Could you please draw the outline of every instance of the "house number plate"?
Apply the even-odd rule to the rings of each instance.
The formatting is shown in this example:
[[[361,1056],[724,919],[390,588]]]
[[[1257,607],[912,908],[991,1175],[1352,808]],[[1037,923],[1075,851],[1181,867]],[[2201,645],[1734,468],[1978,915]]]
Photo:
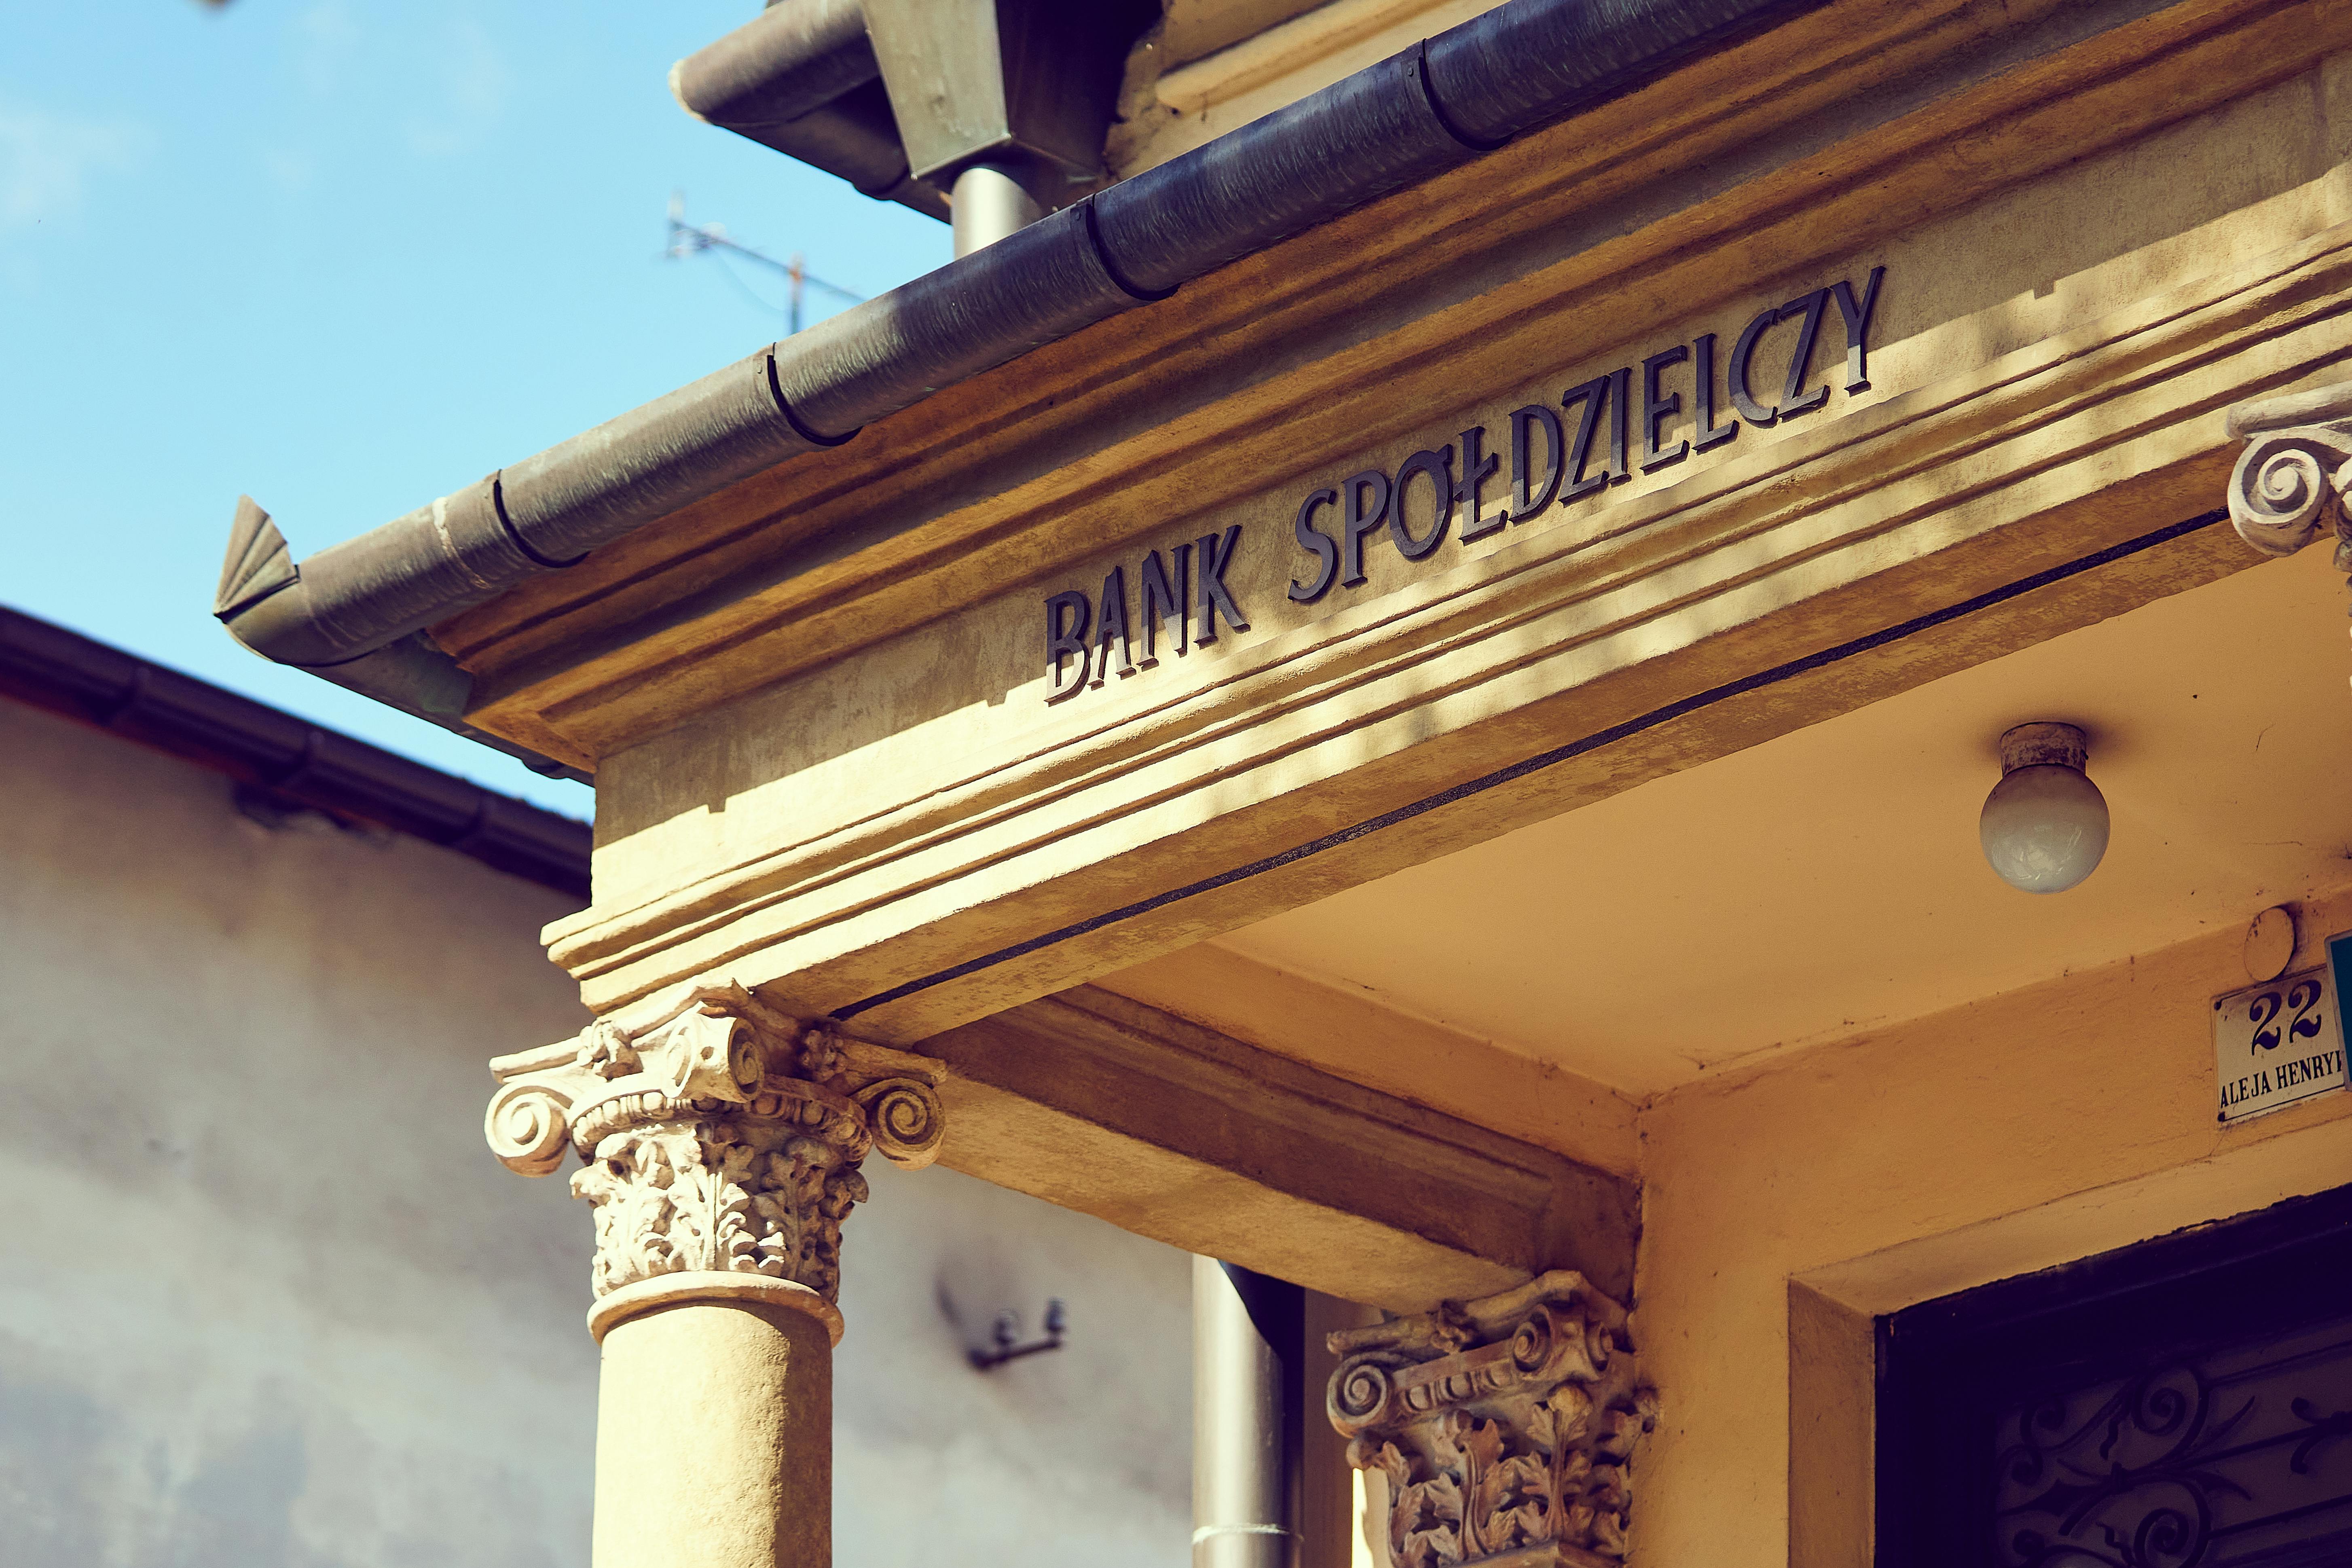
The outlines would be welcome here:
[[[2336,980],[2331,965],[2283,975],[2274,981],[2221,996],[2212,1003],[2220,1121],[2225,1124],[2285,1107],[2347,1084],[2346,1058]]]

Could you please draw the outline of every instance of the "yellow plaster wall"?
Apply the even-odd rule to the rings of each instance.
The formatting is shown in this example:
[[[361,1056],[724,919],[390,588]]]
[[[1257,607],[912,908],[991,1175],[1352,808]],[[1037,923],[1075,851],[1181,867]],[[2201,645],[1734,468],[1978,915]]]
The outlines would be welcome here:
[[[2242,934],[2231,931],[1698,1082],[1652,1103],[1641,1116],[1645,1218],[1635,1325],[1646,1368],[1664,1399],[1664,1422],[1638,1463],[1634,1532],[1644,1568],[1746,1568],[1788,1562],[1790,1280],[1796,1277],[1864,1317],[2352,1181],[2352,1094],[2338,1092],[2224,1130],[2216,1124],[2210,998],[2245,985]],[[2352,924],[2350,894],[2307,908],[2298,965],[2319,962],[2319,939]],[[1863,1561],[1824,1542],[1796,1560],[1809,1568]],[[1796,1375],[1852,1383],[1853,1367],[1800,1363]]]

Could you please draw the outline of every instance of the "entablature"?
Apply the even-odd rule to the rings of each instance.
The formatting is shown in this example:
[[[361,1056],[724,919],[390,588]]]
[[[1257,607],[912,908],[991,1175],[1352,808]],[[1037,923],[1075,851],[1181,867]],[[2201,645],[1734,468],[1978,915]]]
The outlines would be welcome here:
[[[1839,1],[1691,61],[1657,82],[1188,287],[923,401],[836,449],[805,454],[434,631],[477,677],[474,721],[591,765],[733,698],[856,653],[1190,516],[1282,492],[1366,445],[1466,423],[1478,404],[1521,402],[1532,363],[1549,382],[1583,353],[1665,338],[1696,313],[1745,320],[1749,294],[1809,291],[1906,228],[2302,69],[2332,45],[2331,24],[2310,11],[2252,4],[1898,6]]]

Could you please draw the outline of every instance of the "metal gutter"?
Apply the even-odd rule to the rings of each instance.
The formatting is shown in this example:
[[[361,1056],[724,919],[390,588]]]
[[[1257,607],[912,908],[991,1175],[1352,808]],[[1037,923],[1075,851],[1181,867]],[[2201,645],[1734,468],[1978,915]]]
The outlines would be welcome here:
[[[225,774],[262,796],[256,804],[314,809],[337,820],[368,822],[432,842],[505,872],[587,901],[591,826],[469,783],[19,612],[0,607],[0,694]]]
[[[1816,4],[1821,0],[1507,0],[1507,4],[716,373],[390,523],[294,563],[276,526],[250,500],[241,501],[215,612],[247,647],[519,755],[530,753],[462,722],[472,678],[424,634],[429,625],[497,596],[523,579],[574,565],[593,551],[792,457],[851,440],[864,425],[1118,312],[1167,297],[1185,283],[1391,193],[1454,170],[1525,132],[1628,89],[1698,48]],[[835,11],[793,7],[814,28]]]
[[[867,196],[899,203],[933,218],[948,219],[949,204],[940,188],[912,176],[859,0],[794,0],[791,5],[772,5],[755,20],[673,67],[669,80],[673,94],[689,114],[843,178]]]

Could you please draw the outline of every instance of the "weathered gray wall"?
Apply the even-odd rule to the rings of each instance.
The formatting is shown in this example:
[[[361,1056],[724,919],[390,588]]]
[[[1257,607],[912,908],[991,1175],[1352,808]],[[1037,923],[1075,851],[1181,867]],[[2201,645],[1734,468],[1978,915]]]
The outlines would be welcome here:
[[[1184,1568],[1191,1561],[1191,1318],[1189,1255],[944,1168],[903,1173],[876,1157],[866,1164],[874,1196],[845,1229],[842,1304],[848,1329],[835,1356],[835,1558],[838,1568],[933,1568],[943,1561],[985,1568]],[[984,1344],[999,1310],[1021,1313],[1024,1342],[1037,1336],[1048,1296],[1065,1299],[1071,1321],[1065,1347],[981,1373],[970,1368],[965,1349]]]
[[[537,952],[536,926],[566,908],[560,897],[404,837],[361,837],[310,817],[273,831],[235,811],[227,780],[0,701],[0,1163],[15,1220],[0,1232],[0,1558],[16,1566],[550,1563],[584,1562],[595,1357],[579,1322],[585,1226],[559,1184],[516,1181],[489,1159],[479,1131],[488,1055],[562,1036],[582,1021],[569,985]]]
[[[0,1563],[17,1568],[272,1568],[281,1564],[525,1568],[586,1563],[596,1359],[584,1330],[589,1221],[558,1179],[530,1183],[499,1169],[480,1142],[489,1056],[565,1035],[582,1021],[568,982],[543,961],[535,933],[562,899],[413,839],[352,835],[310,818],[274,830],[241,816],[219,777],[0,700]],[[1181,1255],[949,1173],[882,1173],[849,1232],[839,1382],[838,1562],[846,1568],[930,1561],[1180,1564],[1185,1558],[1187,1317]],[[940,1289],[964,1304],[975,1341],[1000,1305],[1035,1314],[1049,1291],[1072,1300],[1072,1348],[985,1377],[968,1370]]]

